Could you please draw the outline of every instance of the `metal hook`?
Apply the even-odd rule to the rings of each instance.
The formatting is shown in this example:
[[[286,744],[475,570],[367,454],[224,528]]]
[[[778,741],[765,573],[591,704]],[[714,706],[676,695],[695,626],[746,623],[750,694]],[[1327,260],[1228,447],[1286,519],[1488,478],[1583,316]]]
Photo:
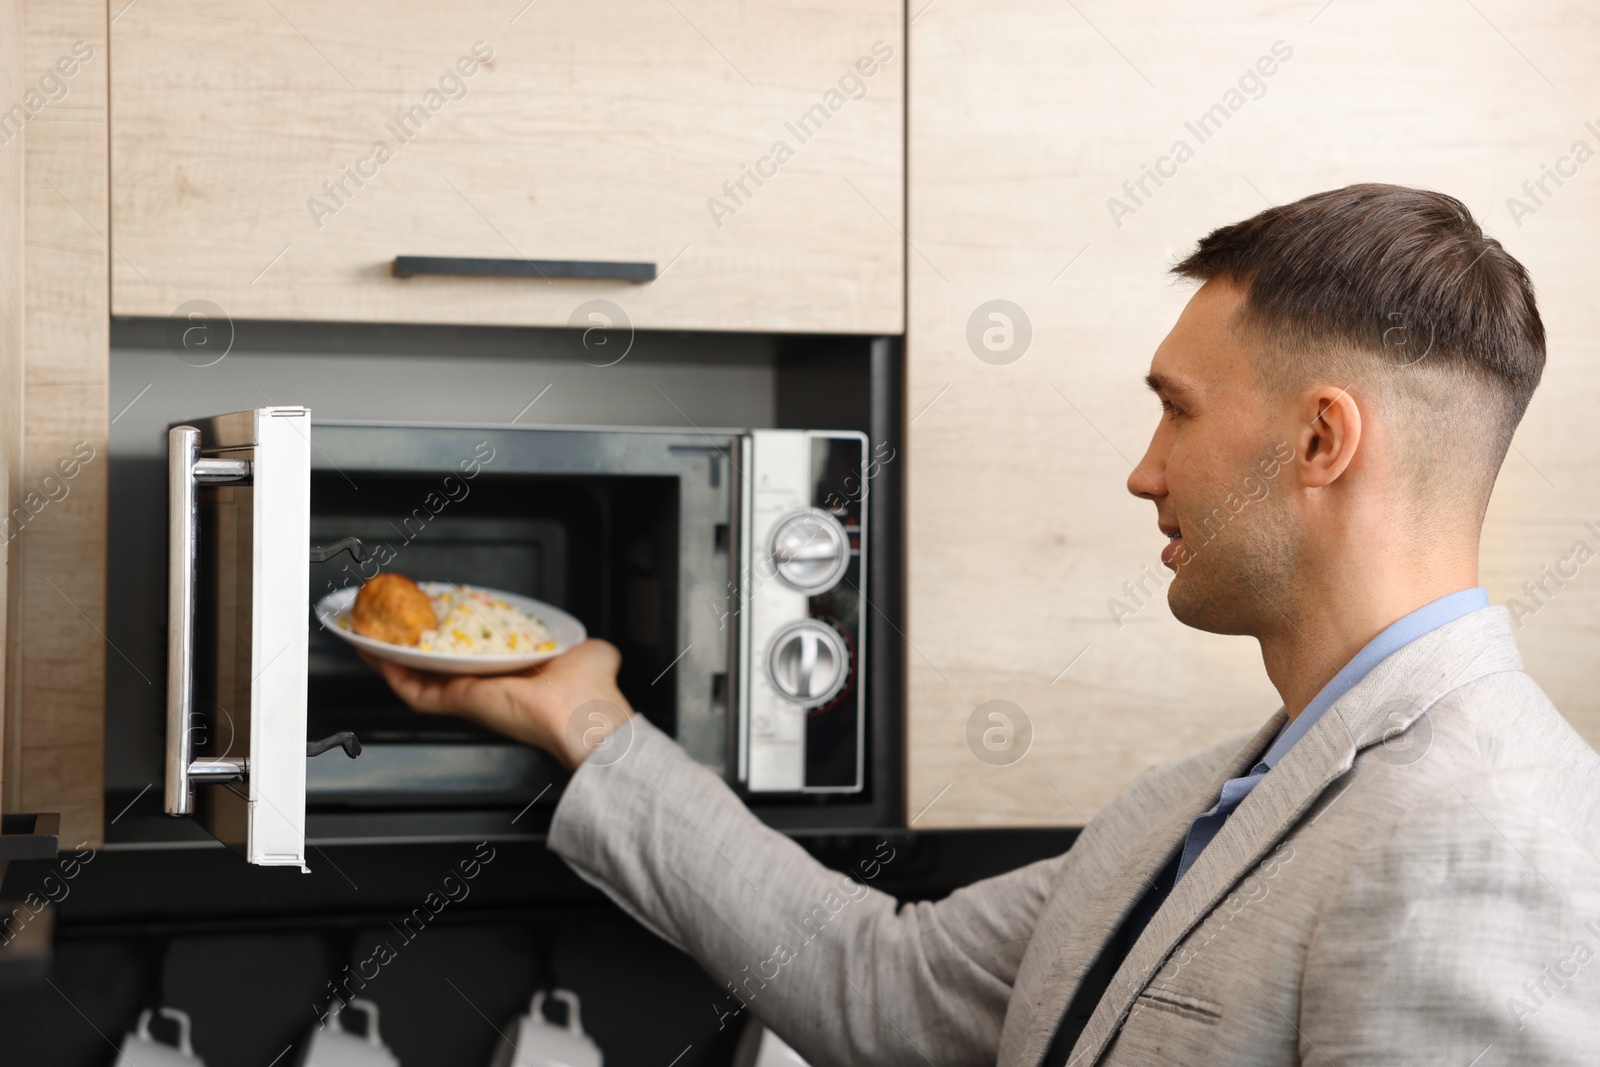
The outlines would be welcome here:
[[[362,750],[361,743],[354,732],[346,730],[336,733],[320,740],[307,743],[307,758],[314,757],[336,747],[342,747],[349,758],[353,759],[359,756]]]
[[[310,562],[326,562],[341,552],[348,551],[356,562],[366,562],[371,554],[361,540],[356,537],[347,537],[326,546],[311,546],[310,551]]]

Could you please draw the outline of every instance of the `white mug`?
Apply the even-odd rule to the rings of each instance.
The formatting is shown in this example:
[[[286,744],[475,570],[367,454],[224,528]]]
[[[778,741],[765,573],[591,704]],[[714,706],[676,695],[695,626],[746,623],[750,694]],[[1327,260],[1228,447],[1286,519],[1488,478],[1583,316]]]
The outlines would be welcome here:
[[[491,1062],[491,1067],[603,1067],[603,1053],[581,1028],[579,998],[569,990],[553,990],[551,996],[566,1003],[569,1008],[565,1027],[555,1026],[545,1019],[543,1012],[545,993],[541,991],[534,995],[528,1014],[518,1017],[509,1029],[515,1039],[503,1035]]]
[[[312,1030],[297,1062],[302,1067],[399,1067],[399,1061],[383,1043],[379,1031],[379,1012],[376,1004],[364,998],[352,998],[347,1004],[336,1000],[323,1026]],[[362,1011],[367,1017],[366,1036],[345,1030],[339,1020],[346,1007]]]
[[[119,1065],[130,1067],[195,1067],[204,1063],[194,1052],[191,1043],[191,1019],[185,1012],[175,1008],[161,1007],[158,1015],[178,1022],[179,1040],[176,1046],[156,1041],[150,1033],[149,1026],[155,1013],[148,1009],[141,1012],[135,1030],[126,1034],[120,1052]]]
[[[770,1030],[763,1029],[754,1067],[808,1067],[807,1063],[796,1051]]]
[[[779,1037],[752,1018],[742,1034],[734,1055],[734,1067],[809,1067],[805,1060]]]

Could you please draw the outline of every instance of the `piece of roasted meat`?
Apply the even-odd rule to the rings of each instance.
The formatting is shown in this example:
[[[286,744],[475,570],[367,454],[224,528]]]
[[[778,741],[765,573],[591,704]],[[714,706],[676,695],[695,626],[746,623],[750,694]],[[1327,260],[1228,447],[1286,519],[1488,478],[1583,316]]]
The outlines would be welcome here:
[[[363,584],[357,595],[350,616],[350,626],[353,631],[367,637],[399,645],[415,646],[424,632],[435,628],[437,621],[429,596],[410,578],[396,573],[382,573]]]

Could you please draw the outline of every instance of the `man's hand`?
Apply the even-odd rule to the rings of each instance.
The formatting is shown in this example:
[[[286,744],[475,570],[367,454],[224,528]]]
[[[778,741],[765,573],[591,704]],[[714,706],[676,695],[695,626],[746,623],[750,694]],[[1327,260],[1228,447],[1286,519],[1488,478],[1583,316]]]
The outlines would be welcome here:
[[[380,673],[403,702],[418,712],[455,714],[548,752],[569,769],[574,769],[633,713],[615,682],[621,656],[613,645],[592,637],[559,656],[517,674],[494,676],[454,676],[422,672],[362,654],[364,659]]]

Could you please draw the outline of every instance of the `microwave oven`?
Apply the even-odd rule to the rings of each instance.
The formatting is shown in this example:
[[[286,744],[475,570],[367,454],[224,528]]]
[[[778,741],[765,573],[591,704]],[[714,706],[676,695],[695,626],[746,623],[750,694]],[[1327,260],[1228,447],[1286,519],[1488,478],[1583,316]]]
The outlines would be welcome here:
[[[453,717],[413,714],[349,646],[321,629],[311,605],[327,593],[388,572],[515,592],[560,607],[622,651],[619,685],[634,707],[755,806],[848,802],[869,792],[874,643],[868,590],[874,555],[868,491],[882,459],[865,433],[847,430],[716,430],[317,421],[306,407],[274,406],[184,421],[168,433],[168,587],[165,808],[171,815],[196,815],[210,833],[255,864],[305,867],[308,813],[393,827],[396,838],[475,832],[486,812],[506,826],[536,804],[553,805],[563,774],[550,758]]]

